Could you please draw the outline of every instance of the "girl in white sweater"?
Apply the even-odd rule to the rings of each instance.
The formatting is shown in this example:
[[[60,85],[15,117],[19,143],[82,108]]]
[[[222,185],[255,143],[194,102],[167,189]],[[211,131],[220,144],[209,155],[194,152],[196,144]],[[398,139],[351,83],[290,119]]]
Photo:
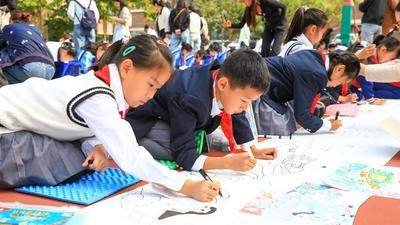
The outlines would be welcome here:
[[[26,130],[62,141],[71,141],[84,139],[84,143],[95,147],[99,151],[104,147],[106,151],[119,166],[123,170],[142,180],[156,183],[202,201],[211,201],[219,192],[219,184],[208,181],[195,181],[187,179],[176,171],[170,170],[154,161],[150,154],[137,143],[135,136],[128,122],[123,119],[127,110],[131,107],[137,107],[143,104],[153,97],[156,91],[170,79],[172,73],[171,58],[168,48],[162,41],[147,35],[140,35],[133,38],[125,44],[119,41],[112,45],[101,59],[93,68],[96,72],[90,71],[86,74],[76,77],[66,76],[62,78],[49,81],[37,78],[32,78],[21,84],[9,85],[0,88],[0,125],[11,131]],[[89,154],[85,166],[89,160],[96,160],[96,154]]]

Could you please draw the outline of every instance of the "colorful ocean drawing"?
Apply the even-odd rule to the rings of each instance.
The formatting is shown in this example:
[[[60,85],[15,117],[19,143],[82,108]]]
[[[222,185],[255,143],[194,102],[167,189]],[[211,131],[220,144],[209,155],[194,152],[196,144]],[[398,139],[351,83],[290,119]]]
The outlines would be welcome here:
[[[240,213],[264,218],[259,221],[266,221],[263,219],[269,219],[275,221],[284,221],[296,224],[321,224],[325,225],[340,224],[352,224],[358,208],[365,200],[368,197],[364,195],[359,195],[349,192],[340,190],[326,186],[307,183],[302,184],[302,185],[287,193],[272,193],[268,191],[262,192],[252,201],[246,204],[240,209]]]
[[[366,192],[371,194],[380,196],[396,198],[400,198],[400,184],[399,180],[400,176],[400,168],[388,167],[374,167],[363,164],[353,163],[341,165],[337,168],[332,176],[327,179],[325,183],[330,186],[345,190],[350,190],[362,192]]]

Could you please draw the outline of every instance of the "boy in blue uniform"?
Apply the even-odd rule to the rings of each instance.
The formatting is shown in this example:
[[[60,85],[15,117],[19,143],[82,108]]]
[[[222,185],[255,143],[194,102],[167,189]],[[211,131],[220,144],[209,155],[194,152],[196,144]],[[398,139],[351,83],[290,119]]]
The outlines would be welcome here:
[[[217,62],[206,66],[194,67],[181,71],[177,71],[174,78],[156,94],[155,98],[137,109],[132,110],[128,113],[126,118],[133,128],[140,145],[145,146],[156,159],[173,160],[186,170],[213,169],[229,169],[247,171],[255,166],[256,160],[245,153],[230,155],[226,157],[208,157],[200,155],[196,152],[195,130],[203,129],[209,134],[219,126],[221,119],[220,114],[224,112],[232,116],[233,133],[236,144],[241,145],[242,149],[251,150],[256,158],[271,159],[276,158],[276,149],[258,149],[254,146],[255,140],[244,112],[252,101],[258,98],[269,89],[270,78],[267,67],[262,58],[256,53],[250,50],[240,50],[229,56],[221,67]]]

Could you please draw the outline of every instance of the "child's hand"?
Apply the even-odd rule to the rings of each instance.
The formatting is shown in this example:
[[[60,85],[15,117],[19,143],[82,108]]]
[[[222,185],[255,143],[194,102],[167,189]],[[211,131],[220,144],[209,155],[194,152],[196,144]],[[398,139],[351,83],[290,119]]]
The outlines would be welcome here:
[[[354,94],[350,94],[346,96],[339,96],[339,102],[344,103],[351,103],[357,101],[358,97],[357,94],[353,93]]]
[[[248,171],[254,168],[256,164],[256,159],[253,158],[248,155],[248,153],[237,153],[239,154],[234,154],[227,156],[228,158],[228,168],[233,170],[240,171]]]
[[[103,145],[96,145],[92,150],[82,165],[84,167],[89,167],[94,170],[103,172],[109,165],[109,160],[108,160],[106,151]],[[92,161],[92,163],[89,163],[89,161]]]
[[[200,201],[207,202],[212,201],[218,194],[220,190],[220,184],[219,182],[203,181],[195,181],[188,179],[187,179],[184,184],[180,192],[195,199]]]
[[[226,20],[225,22],[224,20],[224,27],[226,28],[230,28],[232,26],[232,22],[230,20]]]
[[[259,159],[272,160],[276,158],[277,156],[278,150],[275,148],[270,148],[258,149],[254,147],[251,150],[255,158]]]
[[[377,99],[373,99],[375,100],[369,104],[376,105],[384,105],[385,104],[385,100],[383,99],[375,98]]]
[[[341,120],[330,119],[331,125],[331,127],[330,131],[334,131],[338,129],[338,128],[342,126]]]
[[[371,44],[367,46],[360,50],[355,53],[356,57],[361,60],[366,59],[372,55],[375,50],[376,50],[375,45]]]

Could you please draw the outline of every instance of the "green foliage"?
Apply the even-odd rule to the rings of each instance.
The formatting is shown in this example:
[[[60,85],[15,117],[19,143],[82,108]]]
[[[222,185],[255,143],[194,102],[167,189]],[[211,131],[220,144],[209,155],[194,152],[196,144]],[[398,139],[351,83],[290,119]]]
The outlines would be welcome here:
[[[60,36],[65,33],[69,33],[72,32],[73,26],[73,21],[68,18],[67,14],[67,10],[68,4],[66,1],[62,0],[54,0],[54,1],[48,4],[48,17],[45,21],[45,25],[47,26],[48,30],[48,40],[59,40]]]
[[[210,33],[212,39],[234,39],[238,37],[239,30],[229,29],[223,28],[223,19],[222,15],[225,14],[226,18],[234,22],[239,22],[244,12],[245,7],[242,0],[192,0],[195,7],[199,9],[208,22]],[[72,22],[67,16],[67,12],[68,0],[24,0],[19,2],[19,8],[30,12],[37,17],[36,23],[43,29],[45,24],[48,28],[48,36],[50,40],[58,39],[61,34],[72,31]],[[343,0],[280,0],[289,6],[287,11],[289,23],[296,9],[301,6],[306,6],[319,8],[325,11],[329,17],[331,25],[335,26],[339,24]],[[156,15],[150,0],[125,0],[131,9],[136,9],[141,8],[145,10],[147,20],[155,21]],[[117,15],[118,11],[114,5],[114,0],[96,0],[99,9],[101,18],[106,19],[110,16]],[[263,22],[260,16],[257,19],[257,26],[255,29],[251,28],[253,35],[261,35],[263,30]]]

